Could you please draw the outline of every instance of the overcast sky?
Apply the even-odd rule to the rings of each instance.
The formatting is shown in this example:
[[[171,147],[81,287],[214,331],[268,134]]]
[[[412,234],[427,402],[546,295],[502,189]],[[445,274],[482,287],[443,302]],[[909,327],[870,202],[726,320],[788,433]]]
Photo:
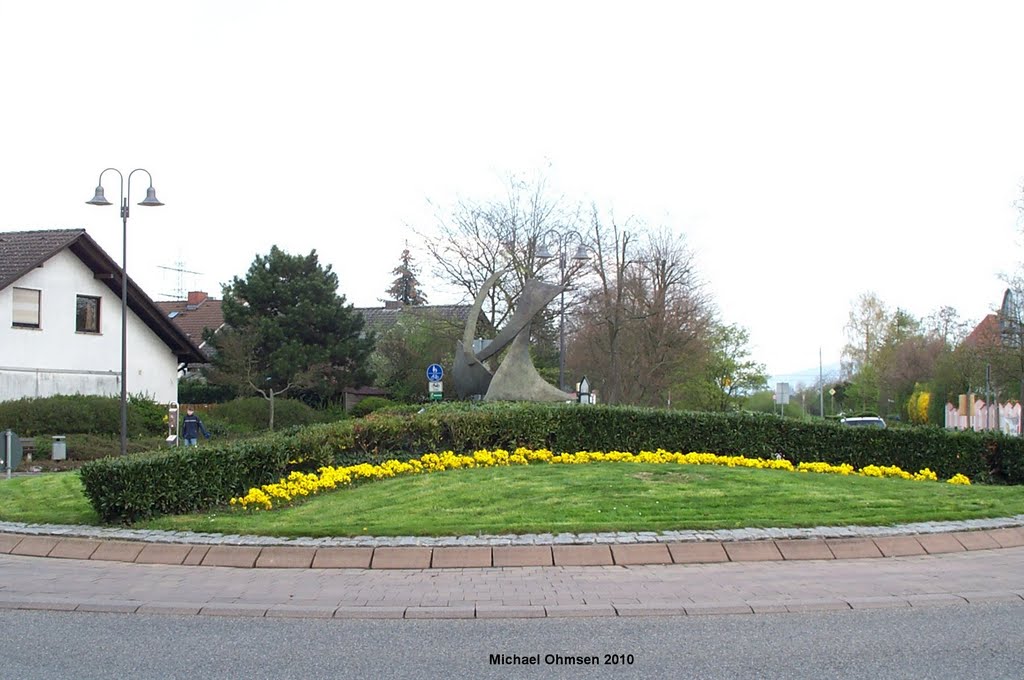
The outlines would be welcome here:
[[[364,2],[197,2],[0,0],[3,105],[0,111],[0,230],[83,227],[119,261],[122,226],[115,207],[86,206],[102,168],[148,168],[164,208],[139,208],[147,181],[140,172],[132,179],[128,271],[154,299],[167,299],[180,287],[214,292],[275,244],[292,253],[317,252],[340,276],[340,292],[358,306],[379,305],[406,239],[429,271],[411,228],[428,229],[435,223],[428,200],[438,204],[501,195],[504,176],[544,172],[555,193],[685,233],[723,320],[749,328],[754,356],[776,376],[805,369],[838,362],[850,306],[859,294],[872,289],[889,305],[923,317],[944,304],[977,321],[999,303],[1004,285],[998,277],[1024,261],[1017,202],[1024,179],[1024,2]],[[119,201],[116,174],[104,177],[108,200]],[[434,292],[431,303],[459,302]]]

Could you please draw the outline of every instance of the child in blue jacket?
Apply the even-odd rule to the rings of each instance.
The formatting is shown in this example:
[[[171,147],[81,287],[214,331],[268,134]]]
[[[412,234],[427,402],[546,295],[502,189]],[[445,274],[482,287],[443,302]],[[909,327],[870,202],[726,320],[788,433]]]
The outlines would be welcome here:
[[[186,446],[196,446],[200,430],[205,438],[209,439],[210,435],[205,428],[200,418],[194,413],[194,409],[190,407],[187,410],[186,414],[181,423],[182,429],[182,436]]]

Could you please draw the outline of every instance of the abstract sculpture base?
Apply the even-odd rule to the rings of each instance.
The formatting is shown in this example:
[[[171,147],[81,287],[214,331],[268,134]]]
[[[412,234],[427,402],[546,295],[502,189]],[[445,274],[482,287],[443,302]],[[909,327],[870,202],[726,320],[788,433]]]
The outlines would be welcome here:
[[[457,343],[453,372],[456,391],[462,399],[481,394],[486,401],[531,401],[546,402],[571,401],[573,397],[543,380],[533,364],[529,352],[530,333],[533,319],[565,288],[533,279],[527,280],[511,320],[479,355],[471,351],[474,330],[486,295],[503,272],[495,272],[487,280],[476,297],[466,324],[462,341]],[[493,375],[484,362],[493,357],[507,346],[507,354]]]
[[[547,382],[540,376],[533,364],[529,352],[529,325],[524,331],[517,335],[509,347],[508,352],[492,378],[484,400],[489,401],[519,401],[556,402],[572,400],[572,396],[558,389]]]

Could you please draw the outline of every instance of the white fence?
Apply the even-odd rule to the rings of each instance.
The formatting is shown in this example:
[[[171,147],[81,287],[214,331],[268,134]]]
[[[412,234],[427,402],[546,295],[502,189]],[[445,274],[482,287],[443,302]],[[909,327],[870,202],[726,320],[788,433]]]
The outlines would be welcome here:
[[[1002,404],[994,403],[988,406],[982,399],[961,399],[961,409],[947,402],[945,412],[945,428],[950,429],[983,431],[987,430],[999,430],[1010,435],[1021,436],[1021,415],[1022,411],[1020,403],[1008,403]]]
[[[104,371],[45,369],[27,369],[0,366],[0,401],[16,400],[23,398],[39,398],[65,394],[116,396],[120,393],[119,373]]]

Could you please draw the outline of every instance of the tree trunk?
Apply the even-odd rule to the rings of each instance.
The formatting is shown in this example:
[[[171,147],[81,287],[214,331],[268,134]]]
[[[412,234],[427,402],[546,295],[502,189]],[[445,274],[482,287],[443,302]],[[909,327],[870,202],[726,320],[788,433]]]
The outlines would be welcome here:
[[[270,388],[269,393],[269,429],[272,433],[274,430],[274,402],[275,392],[273,388]]]

